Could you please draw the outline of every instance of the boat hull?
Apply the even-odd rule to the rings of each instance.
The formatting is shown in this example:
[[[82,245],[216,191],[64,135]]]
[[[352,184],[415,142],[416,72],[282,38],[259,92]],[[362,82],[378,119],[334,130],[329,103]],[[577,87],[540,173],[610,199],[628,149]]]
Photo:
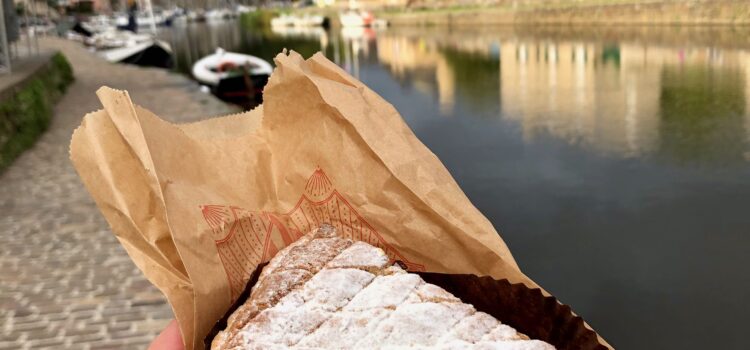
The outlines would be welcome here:
[[[215,95],[224,100],[238,104],[242,104],[248,101],[262,103],[262,91],[268,81],[269,75],[265,74],[260,75],[252,75],[248,76],[240,75],[223,79],[211,90]]]
[[[133,64],[141,66],[145,66],[163,68],[173,68],[173,63],[172,52],[168,45],[159,41],[152,41],[130,46],[104,51],[101,53],[104,58],[111,62]]]
[[[168,69],[173,67],[174,65],[173,59],[171,53],[166,51],[158,45],[152,45],[140,52],[127,57],[120,62],[124,63],[150,67],[166,68]]]

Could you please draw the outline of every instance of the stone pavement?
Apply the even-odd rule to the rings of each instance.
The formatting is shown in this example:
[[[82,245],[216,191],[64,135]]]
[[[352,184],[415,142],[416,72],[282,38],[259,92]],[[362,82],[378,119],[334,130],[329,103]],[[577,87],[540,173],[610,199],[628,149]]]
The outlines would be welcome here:
[[[149,283],[131,261],[111,232],[79,180],[68,158],[68,146],[72,132],[85,114],[101,108],[94,92],[102,85],[129,90],[134,101],[170,121],[193,121],[205,116],[226,114],[237,110],[198,90],[197,86],[185,77],[162,70],[110,64],[98,58],[76,43],[50,38],[39,42],[43,47],[61,50],[73,65],[76,80],[56,107],[50,128],[33,147],[20,156],[0,177],[0,349],[70,348],[75,349],[143,349],[173,316],[171,310],[160,292]]]

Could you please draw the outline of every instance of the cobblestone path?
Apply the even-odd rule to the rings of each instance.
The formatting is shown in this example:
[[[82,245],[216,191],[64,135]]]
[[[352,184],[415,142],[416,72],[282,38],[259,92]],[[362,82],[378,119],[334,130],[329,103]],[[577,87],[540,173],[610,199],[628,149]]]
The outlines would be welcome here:
[[[79,180],[68,158],[68,146],[72,132],[85,114],[101,108],[94,92],[102,85],[129,90],[134,101],[170,121],[194,121],[201,117],[236,112],[233,108],[200,91],[185,77],[162,70],[110,64],[94,56],[78,44],[57,39],[42,39],[42,47],[61,50],[73,65],[76,80],[56,107],[50,129],[0,176],[0,349],[70,348],[75,349],[143,349],[173,316],[171,310],[160,292],[149,283],[131,261],[111,232]]]

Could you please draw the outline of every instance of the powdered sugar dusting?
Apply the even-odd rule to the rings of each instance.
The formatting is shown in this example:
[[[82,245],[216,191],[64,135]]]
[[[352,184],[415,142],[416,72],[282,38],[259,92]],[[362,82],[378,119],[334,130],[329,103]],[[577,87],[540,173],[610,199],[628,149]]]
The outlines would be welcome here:
[[[333,226],[325,225],[280,251],[263,271],[249,299],[230,317],[228,327],[213,340],[212,349],[227,350],[270,349],[349,349],[356,348],[379,349],[493,349],[544,350],[555,349],[550,344],[528,339],[484,312],[476,312],[472,307],[438,286],[426,283],[417,274],[410,274],[397,266],[388,266],[388,258],[382,250],[365,243],[337,237]]]
[[[314,305],[306,305],[300,291],[295,291],[290,293],[282,299],[273,307],[262,311],[241,330],[240,334],[244,344],[269,343],[291,346],[297,343],[301,338],[310,333],[319,325],[332,315],[328,312]]]
[[[319,307],[328,311],[334,311],[339,309],[345,305],[358,293],[376,277],[372,274],[358,269],[324,269],[317,274],[303,287],[302,292],[303,297],[307,303],[314,303]]]
[[[394,308],[403,302],[407,297],[422,280],[417,274],[396,274],[376,277],[373,282],[356,295],[348,305],[343,309],[346,311],[358,311],[379,308]]]
[[[443,337],[442,342],[446,342],[456,339],[470,343],[474,343],[481,340],[483,336],[489,333],[498,326],[500,325],[500,322],[490,315],[483,312],[477,312],[474,314],[465,318],[458,323]]]
[[[381,269],[387,266],[389,260],[387,256],[382,250],[364,242],[359,241],[354,243],[331,261],[327,264],[326,268],[339,268],[354,267],[368,269]]]
[[[480,340],[485,341],[492,341],[513,340],[517,340],[528,339],[524,336],[522,336],[517,333],[516,330],[509,326],[502,324],[500,324],[491,331]]]
[[[451,329],[451,327],[465,317],[471,315],[475,310],[468,304],[445,304],[429,303],[405,304],[399,305],[395,311],[389,317],[380,324],[377,330],[369,335],[357,344],[357,348],[371,348],[375,346],[401,346],[405,345],[412,346],[416,345],[429,346],[436,345],[439,338]]]
[[[349,312],[343,311],[336,314],[317,329],[314,333],[300,341],[299,346],[329,349],[350,349],[355,348],[356,343],[365,336],[373,332],[379,323],[389,315],[394,310],[386,309],[372,309],[358,312]]]

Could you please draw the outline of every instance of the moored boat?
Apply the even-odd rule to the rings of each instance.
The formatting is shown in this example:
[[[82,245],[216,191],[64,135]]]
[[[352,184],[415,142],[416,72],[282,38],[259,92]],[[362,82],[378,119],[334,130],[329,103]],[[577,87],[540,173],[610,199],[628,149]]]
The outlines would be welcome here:
[[[210,86],[215,94],[224,99],[243,99],[251,96],[258,99],[273,69],[270,63],[260,58],[250,55],[231,52],[218,48],[216,52],[201,59],[193,65],[192,72],[195,79],[201,83]]]
[[[213,22],[219,22],[229,17],[229,12],[223,9],[212,9],[205,12],[205,17],[206,21]]]
[[[328,27],[329,25],[327,17],[320,15],[306,15],[302,17],[298,22],[298,26],[311,27]]]
[[[348,10],[350,11],[341,12],[339,15],[339,19],[342,27],[384,27],[388,24],[386,20],[380,19],[376,19],[372,13],[368,11],[362,11]]]
[[[257,8],[253,6],[249,6],[241,5],[242,4],[235,6],[235,12],[239,14],[251,13],[257,10]]]
[[[191,11],[193,10],[188,10],[187,15],[187,21],[190,22],[205,22],[206,20],[205,12],[203,10]]]
[[[147,34],[137,34],[132,32],[110,28],[109,30],[93,35],[90,37],[85,39],[84,43],[88,46],[93,47],[98,51],[131,46],[152,40],[152,36]]]
[[[165,18],[159,13],[154,13],[152,17],[149,13],[140,13],[136,18],[136,22],[139,28],[148,28],[152,26],[158,27],[165,25]]]
[[[114,27],[112,21],[109,17],[102,15],[90,16],[87,21],[82,24],[93,33],[100,33]]]
[[[169,44],[163,41],[156,39],[151,38],[138,42],[130,42],[120,47],[99,51],[99,55],[110,62],[125,63],[138,65],[165,68],[171,68],[173,64],[172,54],[172,50]]]
[[[320,15],[310,15],[298,16],[286,14],[283,14],[277,17],[276,17],[271,20],[271,26],[275,28],[286,27],[329,27],[329,21],[327,17]]]

